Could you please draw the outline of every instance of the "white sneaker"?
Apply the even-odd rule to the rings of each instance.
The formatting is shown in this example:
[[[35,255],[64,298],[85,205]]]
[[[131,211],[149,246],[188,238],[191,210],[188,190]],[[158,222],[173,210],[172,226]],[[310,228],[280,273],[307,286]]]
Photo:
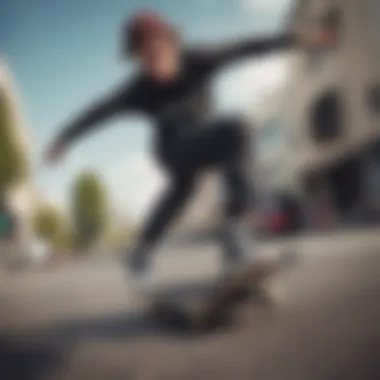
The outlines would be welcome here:
[[[219,239],[222,247],[224,256],[225,256],[226,260],[237,260],[241,257],[245,256],[248,252],[252,252],[255,241],[250,234],[247,228],[243,222],[239,220],[232,220],[224,222],[226,223],[221,227]]]
[[[123,265],[126,270],[128,279],[131,283],[132,287],[138,290],[144,292],[149,290],[153,286],[152,281],[152,277],[150,261],[146,254],[146,249],[150,248],[148,247],[141,246],[136,248],[130,252],[127,252],[123,258]]]
[[[220,233],[220,241],[223,252],[223,273],[228,276],[240,271],[246,267],[249,266],[252,261],[253,256],[252,252],[256,251],[256,245],[247,228],[241,220],[228,220],[222,227]]]

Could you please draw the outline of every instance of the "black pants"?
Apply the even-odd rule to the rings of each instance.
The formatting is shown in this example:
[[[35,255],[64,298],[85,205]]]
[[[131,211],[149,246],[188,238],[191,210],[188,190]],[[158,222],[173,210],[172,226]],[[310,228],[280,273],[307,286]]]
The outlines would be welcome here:
[[[199,129],[195,129],[177,140],[175,144],[161,154],[161,160],[169,173],[170,182],[166,190],[165,189],[142,231],[141,242],[151,244],[156,242],[162,235],[173,218],[181,211],[194,190],[198,176],[202,171],[212,168],[219,170],[223,177],[225,182],[227,198],[225,212],[227,218],[240,217],[247,209],[251,194],[250,177],[250,172],[251,141],[249,129],[242,121],[235,119],[225,119]]]

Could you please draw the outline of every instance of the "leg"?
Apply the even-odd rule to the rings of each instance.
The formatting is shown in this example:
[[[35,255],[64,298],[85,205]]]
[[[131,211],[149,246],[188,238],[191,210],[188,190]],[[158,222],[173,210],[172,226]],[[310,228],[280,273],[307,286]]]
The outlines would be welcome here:
[[[226,203],[224,219],[221,231],[221,241],[225,259],[226,269],[226,274],[240,273],[241,269],[249,268],[250,276],[258,278],[263,278],[267,275],[274,273],[278,269],[280,252],[276,250],[270,255],[263,256],[258,254],[255,241],[244,219],[247,214],[253,205],[254,194],[254,190],[252,182],[253,150],[250,146],[251,142],[249,136],[244,136],[240,139],[235,139],[238,143],[235,151],[225,151],[230,153],[222,168],[224,174],[226,193]],[[239,132],[239,124],[235,124],[236,131],[234,133],[240,136]]]
[[[246,257],[248,248],[244,244],[247,240],[248,231],[244,232],[243,218],[248,209],[250,200],[252,196],[252,190],[250,182],[252,162],[251,158],[253,151],[252,146],[251,129],[245,122],[239,119],[225,119],[215,122],[203,129],[194,131],[188,138],[185,146],[186,150],[185,155],[191,158],[193,165],[199,168],[214,167],[223,173],[225,178],[227,194],[226,209],[220,239],[227,263],[234,262]],[[185,150],[181,146],[182,153]]]
[[[250,179],[250,174],[245,167],[239,164],[234,163],[226,166],[224,175],[226,195],[224,221],[222,222],[221,235],[221,242],[227,264],[232,264],[240,261],[248,256],[249,251],[252,241],[247,225],[245,227],[244,218],[249,210],[253,191]]]
[[[145,269],[147,258],[173,217],[181,210],[192,191],[198,171],[213,166],[222,169],[239,161],[247,143],[247,139],[241,124],[230,121],[223,121],[198,130],[182,139],[172,152],[169,164],[173,173],[171,185],[159,202],[142,233],[137,245],[129,256],[129,266],[133,269]],[[234,171],[230,170],[231,176]]]
[[[245,163],[233,162],[225,166],[224,174],[226,197],[225,217],[228,219],[236,219],[243,218],[249,210],[253,196],[253,187],[251,181],[251,173],[249,173],[249,168]]]
[[[142,229],[141,240],[151,245],[155,243],[161,236],[175,216],[181,211],[192,193],[194,187],[196,175],[194,174],[188,174],[184,175],[177,175],[172,179],[172,183],[162,196],[144,228]]]
[[[229,130],[229,141],[235,141],[233,149],[225,148],[225,155],[226,159],[222,162],[222,168],[225,184],[225,207],[224,218],[221,228],[221,235],[220,239],[225,259],[227,265],[243,262],[247,258],[253,242],[248,228],[245,224],[244,218],[250,209],[253,198],[252,176],[253,154],[252,139],[247,125],[238,120],[230,121]]]
[[[180,174],[175,174],[172,179],[172,182],[159,200],[147,222],[143,228],[140,237],[136,246],[128,257],[131,269],[137,271],[145,269],[150,254],[156,246],[158,241],[162,236],[170,223],[173,219],[183,208],[189,198],[193,190],[196,176],[195,173],[185,171]]]

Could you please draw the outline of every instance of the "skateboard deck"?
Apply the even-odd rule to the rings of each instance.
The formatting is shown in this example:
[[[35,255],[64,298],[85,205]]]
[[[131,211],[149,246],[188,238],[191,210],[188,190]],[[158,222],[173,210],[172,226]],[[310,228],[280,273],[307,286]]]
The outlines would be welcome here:
[[[267,304],[276,304],[278,296],[273,286],[275,278],[291,263],[280,260],[265,266],[250,265],[226,279],[213,279],[156,287],[145,295],[150,315],[157,321],[170,327],[193,330],[212,329],[229,322],[235,307],[248,299],[252,299]]]

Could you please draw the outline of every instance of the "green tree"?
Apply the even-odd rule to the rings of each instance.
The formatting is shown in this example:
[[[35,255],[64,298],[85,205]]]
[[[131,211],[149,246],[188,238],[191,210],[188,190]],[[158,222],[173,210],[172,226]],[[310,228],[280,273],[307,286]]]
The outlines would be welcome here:
[[[33,229],[36,236],[46,243],[50,244],[56,254],[67,254],[72,251],[74,243],[72,228],[70,226],[67,219],[60,210],[52,205],[45,204],[39,208],[34,216],[33,223]]]
[[[72,195],[72,214],[74,231],[78,248],[87,248],[97,241],[102,235],[106,229],[109,220],[108,216],[108,203],[107,192],[104,184],[95,172],[85,171],[76,178],[73,188]]]
[[[74,247],[74,239],[73,232],[68,223],[63,223],[60,229],[58,230],[54,240],[54,245],[56,249],[57,252],[64,254],[70,254],[72,251]]]
[[[44,241],[55,245],[62,239],[62,235],[66,232],[66,224],[61,214],[57,208],[51,205],[43,205],[36,213],[34,217],[33,224],[35,233],[40,239]]]
[[[24,150],[20,141],[18,141],[18,129],[21,128],[15,102],[11,95],[11,90],[5,84],[0,82],[0,195],[4,195],[8,188],[14,184],[18,180],[26,176],[28,172],[28,161]]]

